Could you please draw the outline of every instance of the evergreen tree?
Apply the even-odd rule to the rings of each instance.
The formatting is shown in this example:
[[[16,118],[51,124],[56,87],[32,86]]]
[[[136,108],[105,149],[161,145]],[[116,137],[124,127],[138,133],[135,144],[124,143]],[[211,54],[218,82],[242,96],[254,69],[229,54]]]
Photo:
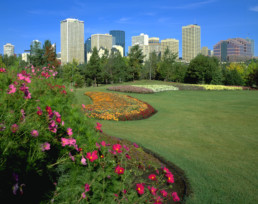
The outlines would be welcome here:
[[[136,80],[139,79],[141,71],[142,71],[143,64],[143,60],[145,56],[143,55],[142,50],[139,45],[136,45],[132,47],[128,56],[129,58],[129,64],[128,62],[129,68],[129,76],[132,80]]]
[[[92,55],[87,65],[87,69],[89,77],[94,81],[94,85],[98,85],[100,83],[101,75],[101,67],[100,60],[97,49],[95,46],[93,49]]]
[[[56,58],[56,54],[54,48],[52,46],[51,41],[47,40],[44,43],[43,47],[44,53],[43,58],[45,67],[47,65],[55,66],[53,67],[58,67],[59,65],[59,63],[57,59]]]

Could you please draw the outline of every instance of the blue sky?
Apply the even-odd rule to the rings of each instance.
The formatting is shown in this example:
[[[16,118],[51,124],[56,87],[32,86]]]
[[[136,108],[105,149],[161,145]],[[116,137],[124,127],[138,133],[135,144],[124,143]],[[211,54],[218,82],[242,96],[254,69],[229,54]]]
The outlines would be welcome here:
[[[179,40],[179,56],[181,56],[182,44],[182,26],[196,23],[201,26],[201,46],[207,46],[210,50],[219,40],[225,40],[229,38],[240,37],[244,38],[248,37],[255,40],[255,56],[258,56],[258,0],[252,0],[168,0],[131,0],[127,1],[123,0],[68,0],[12,0],[14,1],[1,0],[0,9],[0,16],[1,20],[0,27],[0,53],[3,54],[3,45],[7,43],[12,43],[15,47],[15,53],[19,54],[29,48],[31,41],[37,39],[43,42],[48,39],[57,44],[57,52],[60,52],[60,21],[69,18],[75,18],[84,21],[85,33],[85,39],[96,33],[109,33],[109,31],[115,29],[124,30],[126,34],[126,52],[131,43],[131,37],[141,33],[145,33],[152,37],[159,37],[161,40],[167,38],[175,38]]]

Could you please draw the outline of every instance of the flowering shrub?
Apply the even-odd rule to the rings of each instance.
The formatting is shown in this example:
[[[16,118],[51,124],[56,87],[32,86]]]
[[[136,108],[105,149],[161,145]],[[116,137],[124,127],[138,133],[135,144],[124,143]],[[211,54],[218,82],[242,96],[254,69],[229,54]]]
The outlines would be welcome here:
[[[169,85],[132,85],[132,86],[145,88],[150,89],[154,92],[170,91],[173,90],[179,90],[177,87]]]
[[[151,106],[150,105],[130,96],[115,94],[100,92],[86,92],[85,94],[91,98],[94,104],[85,106],[84,110],[86,115],[91,118],[94,118],[108,120],[114,120],[118,121],[118,120],[122,121],[127,120],[132,120],[141,119],[149,117],[153,114],[155,113],[155,109]]]
[[[135,86],[127,85],[123,85],[121,86],[115,86],[107,88],[108,90],[121,92],[136,93],[141,93],[145,94],[149,93],[153,93],[155,92],[151,89],[143,87]]]

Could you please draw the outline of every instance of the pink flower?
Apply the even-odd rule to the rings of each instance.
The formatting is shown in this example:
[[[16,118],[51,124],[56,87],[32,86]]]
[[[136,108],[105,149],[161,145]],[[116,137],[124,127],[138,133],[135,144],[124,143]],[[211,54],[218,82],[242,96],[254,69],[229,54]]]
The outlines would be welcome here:
[[[41,145],[41,149],[42,151],[49,150],[50,150],[50,144],[47,142],[45,142],[45,143]]]
[[[130,147],[128,147],[125,145],[123,145],[123,148],[127,151],[131,150],[128,148]]]
[[[124,174],[124,168],[123,168],[119,166],[118,165],[115,169],[115,173],[119,174],[117,175]]]
[[[74,161],[75,161],[74,155],[73,157],[72,155],[69,151],[69,156],[73,162]]]
[[[86,160],[82,155],[81,163],[84,165],[87,165]]]
[[[39,135],[37,130],[33,130],[32,129],[31,134],[33,137],[37,137]]]
[[[154,203],[155,204],[162,204],[162,200],[163,201],[160,197],[161,196],[159,196],[155,198]]]
[[[61,118],[61,115],[58,113],[60,112],[54,111],[54,115],[58,118]]]
[[[90,152],[88,152],[86,158],[87,158],[92,162],[96,160],[97,158],[98,160],[97,150],[93,151],[92,153]]]
[[[62,146],[68,146],[66,145],[71,146],[73,146],[77,149],[78,148],[76,144],[76,139],[72,138],[67,138],[69,139],[65,138],[61,138],[61,142]]]
[[[11,130],[14,134],[18,129],[18,125],[17,124],[13,124],[11,127]]]
[[[85,109],[87,107],[83,104],[82,103],[82,108]]]
[[[72,129],[70,128],[67,129],[67,134],[70,136],[74,135],[73,134]]]
[[[97,143],[96,142],[96,146],[98,149],[101,148],[99,144]]]
[[[161,193],[163,197],[167,197],[168,193],[164,190],[161,190],[160,193]]]
[[[112,149],[118,153],[122,153],[122,149],[121,151],[122,146],[120,144],[116,144],[114,145],[113,145]]]
[[[131,159],[130,155],[128,154],[125,155],[127,159]]]
[[[4,68],[0,68],[0,73],[2,73],[6,72],[6,69]]]
[[[148,177],[149,179],[154,181],[155,179],[156,181],[156,175],[154,174],[150,174]]]
[[[105,141],[101,141],[100,143],[104,148],[106,146],[106,142]]]
[[[61,124],[62,124],[62,126],[64,126],[64,125],[65,124],[63,120]]]
[[[8,94],[11,94],[16,92],[16,87],[12,84],[10,85],[9,86]]]
[[[174,192],[172,193],[173,201],[176,202],[180,201],[180,199],[177,194],[177,192]]]
[[[84,199],[86,196],[85,192],[82,193],[82,198]]]
[[[18,80],[24,80],[25,78],[20,72],[18,75],[17,73]]]
[[[38,110],[37,113],[40,117],[43,113],[40,107],[37,107]]]
[[[144,193],[144,187],[143,183],[138,183],[140,184],[136,184],[136,190],[139,195],[145,194]]]
[[[61,122],[61,118],[56,118],[56,122],[60,124]]]
[[[163,172],[167,174],[171,173],[168,168],[164,167],[163,170]]]
[[[90,190],[90,186],[87,182],[84,187],[85,191],[85,192],[89,192]]]
[[[156,193],[158,189],[152,186],[153,187],[148,186],[148,188],[150,192],[152,195],[156,195]]]
[[[133,144],[135,148],[139,148],[139,146],[135,143],[133,143]]]
[[[174,183],[174,177],[172,173],[168,173],[170,174],[166,174],[167,179],[168,178],[167,182],[170,183]]]

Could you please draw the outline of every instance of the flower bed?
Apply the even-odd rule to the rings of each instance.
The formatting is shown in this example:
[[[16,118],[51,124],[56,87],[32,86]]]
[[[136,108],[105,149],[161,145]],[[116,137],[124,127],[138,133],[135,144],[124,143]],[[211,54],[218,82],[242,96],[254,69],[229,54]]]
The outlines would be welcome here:
[[[127,85],[123,85],[121,86],[115,86],[107,88],[108,90],[121,92],[136,93],[144,93],[142,94],[154,93],[154,91],[148,88],[136,86]]]
[[[180,90],[177,88],[178,87],[167,85],[132,85],[132,86],[144,88],[150,89],[154,92],[170,91]]]
[[[117,94],[108,93],[100,92],[87,92],[84,94],[88,96],[93,100],[93,104],[85,106],[84,110],[86,115],[91,118],[95,118],[99,119],[120,121],[131,120],[136,120],[150,117],[150,116],[156,112],[154,108],[148,104],[137,99],[129,96]]]
[[[237,86],[230,86],[218,85],[205,84],[201,85],[197,85],[195,86],[202,87],[206,90],[243,90],[243,87]]]

